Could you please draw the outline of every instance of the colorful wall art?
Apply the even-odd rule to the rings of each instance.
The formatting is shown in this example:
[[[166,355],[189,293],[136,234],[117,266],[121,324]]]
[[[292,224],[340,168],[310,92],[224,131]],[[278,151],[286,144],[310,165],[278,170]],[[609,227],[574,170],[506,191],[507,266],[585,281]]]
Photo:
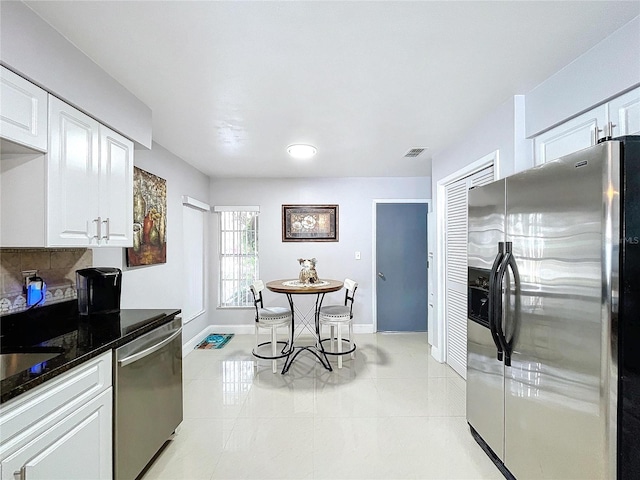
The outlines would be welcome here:
[[[166,216],[167,206],[166,180],[134,166],[134,172],[133,247],[127,249],[127,266],[139,266],[166,263],[166,234],[167,220]]]

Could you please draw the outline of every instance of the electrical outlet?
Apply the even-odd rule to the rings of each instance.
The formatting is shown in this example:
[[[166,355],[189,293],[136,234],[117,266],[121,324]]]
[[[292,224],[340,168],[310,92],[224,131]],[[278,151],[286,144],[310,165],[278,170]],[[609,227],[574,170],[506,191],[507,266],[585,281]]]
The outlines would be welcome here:
[[[361,259],[361,255],[360,251],[356,251],[355,254],[355,258],[356,260],[360,260]]]
[[[37,270],[27,270],[21,272],[23,277],[23,282],[25,290],[27,288],[29,283],[29,279],[37,275]]]

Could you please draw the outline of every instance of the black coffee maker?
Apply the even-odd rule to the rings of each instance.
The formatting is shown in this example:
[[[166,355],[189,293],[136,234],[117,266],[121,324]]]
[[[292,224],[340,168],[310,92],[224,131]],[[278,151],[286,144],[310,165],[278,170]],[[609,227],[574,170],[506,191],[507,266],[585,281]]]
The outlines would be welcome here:
[[[122,272],[119,268],[101,267],[95,267],[78,270],[76,272],[76,282],[78,298],[78,307],[80,315],[118,313],[120,308]]]

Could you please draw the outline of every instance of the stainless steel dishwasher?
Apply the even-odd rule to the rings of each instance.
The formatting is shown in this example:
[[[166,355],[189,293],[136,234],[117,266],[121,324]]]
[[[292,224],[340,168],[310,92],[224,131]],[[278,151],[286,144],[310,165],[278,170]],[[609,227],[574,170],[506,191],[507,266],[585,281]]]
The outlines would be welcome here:
[[[114,480],[132,480],[137,477],[162,446],[171,436],[183,419],[182,384],[182,322],[179,316],[170,322],[157,328],[125,345],[115,350],[114,413]]]

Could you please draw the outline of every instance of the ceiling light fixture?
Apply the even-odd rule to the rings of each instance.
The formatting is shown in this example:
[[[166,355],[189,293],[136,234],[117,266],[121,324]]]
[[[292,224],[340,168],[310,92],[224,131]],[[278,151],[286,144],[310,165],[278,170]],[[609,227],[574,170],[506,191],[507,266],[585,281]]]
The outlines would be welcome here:
[[[312,157],[318,152],[315,146],[304,144],[292,144],[287,147],[287,151],[290,156],[297,159],[307,159]]]

